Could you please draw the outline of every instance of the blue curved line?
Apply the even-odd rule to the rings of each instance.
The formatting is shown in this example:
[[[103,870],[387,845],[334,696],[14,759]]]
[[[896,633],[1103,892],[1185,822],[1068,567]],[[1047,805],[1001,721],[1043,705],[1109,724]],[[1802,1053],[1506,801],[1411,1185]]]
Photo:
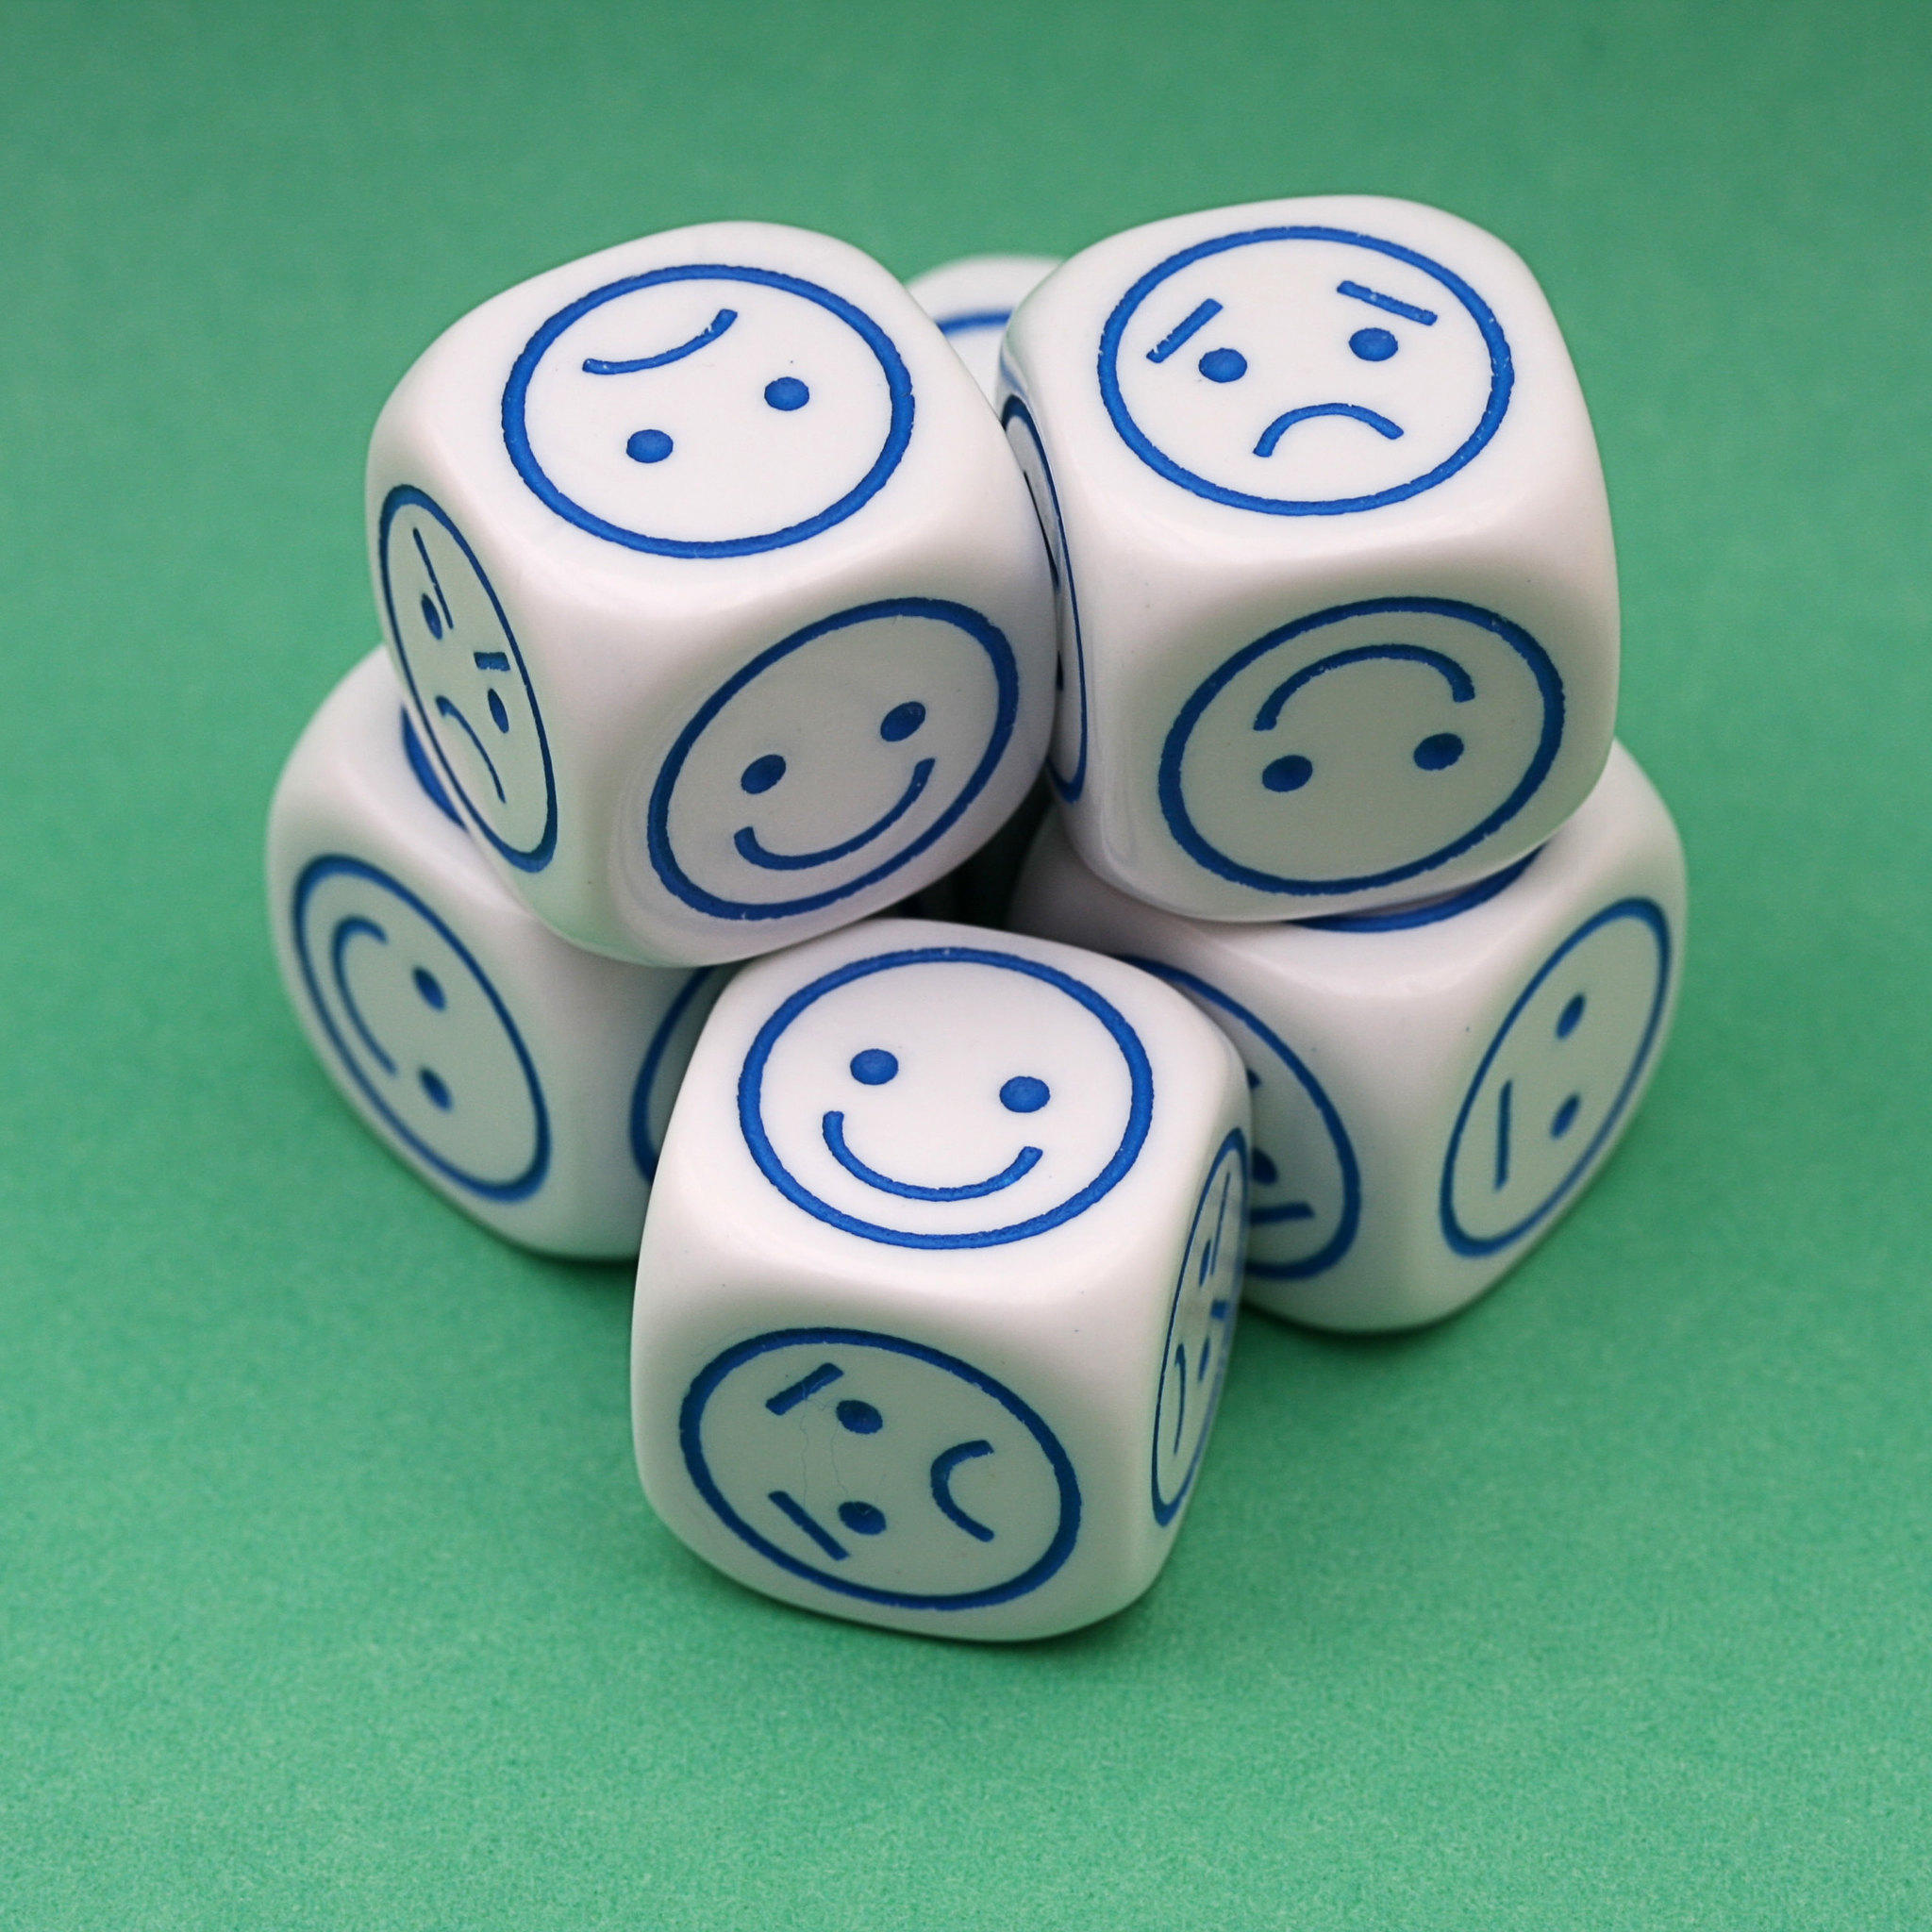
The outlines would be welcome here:
[[[1273,730],[1285,705],[1301,688],[1324,673],[1366,661],[1387,659],[1420,663],[1438,672],[1449,686],[1453,701],[1459,704],[1474,698],[1475,685],[1465,669],[1449,656],[1427,647],[1391,642],[1357,647],[1335,653],[1301,669],[1274,689],[1259,708],[1253,729],[1259,731]]]
[[[1419,907],[1399,908],[1391,910],[1325,915],[1292,923],[1317,929],[1348,932],[1376,933],[1410,929],[1446,920],[1474,908],[1502,892],[1519,877],[1541,850],[1540,846],[1521,859],[1462,890]]]
[[[1399,439],[1404,433],[1401,427],[1378,413],[1362,406],[1341,403],[1328,403],[1303,407],[1284,412],[1268,425],[1255,447],[1254,454],[1262,458],[1270,457],[1283,435],[1298,423],[1321,417],[1338,416],[1362,422],[1388,440]]]
[[[936,1505],[946,1517],[979,1541],[993,1541],[994,1532],[963,1510],[950,1493],[950,1479],[953,1470],[962,1462],[994,1453],[991,1443],[976,1440],[956,1445],[934,1458],[930,1474],[931,1491]]]
[[[385,1072],[392,1075],[396,1073],[396,1065],[375,1038],[359,1012],[343,969],[343,953],[348,941],[364,933],[386,944],[388,937],[382,928],[367,918],[354,915],[340,922],[332,940],[331,958],[338,989],[344,1008],[367,1048]]]
[[[1010,319],[1011,308],[1001,308],[960,312],[938,321],[937,325],[941,334],[949,338],[956,335],[995,328],[1003,329]]]
[[[401,738],[406,758],[422,790],[441,812],[461,830],[465,829],[462,819],[454,807],[429,761],[406,708],[401,714]]]
[[[799,855],[776,854],[762,846],[753,827],[741,827],[734,836],[734,846],[748,862],[772,870],[799,870],[812,868],[840,859],[865,846],[892,826],[916,802],[929,781],[936,760],[930,758],[920,760],[902,797],[872,825],[840,844],[815,852]]]
[[[662,367],[686,358],[721,337],[738,319],[738,311],[722,307],[706,328],[686,342],[660,354],[622,361],[610,361],[598,358],[586,358],[582,366],[585,373],[599,375],[615,375]]]
[[[507,802],[505,790],[495,767],[480,739],[459,709],[445,696],[439,695],[435,706],[439,714],[450,717],[464,730],[489,772],[500,802]]]
[[[670,1052],[676,1030],[694,998],[712,977],[714,969],[707,967],[692,971],[665,1011],[649,1042],[632,1095],[630,1113],[630,1141],[634,1161],[647,1183],[655,1181],[658,1152],[651,1145],[649,1113],[658,1075]]]
[[[847,1171],[871,1187],[906,1198],[932,1202],[949,1202],[982,1198],[1011,1186],[1030,1173],[1041,1158],[1041,1149],[1024,1145],[1006,1169],[981,1182],[948,1188],[930,1188],[896,1180],[870,1167],[850,1150],[843,1136],[843,1112],[828,1111],[823,1118],[823,1134],[829,1150]]]

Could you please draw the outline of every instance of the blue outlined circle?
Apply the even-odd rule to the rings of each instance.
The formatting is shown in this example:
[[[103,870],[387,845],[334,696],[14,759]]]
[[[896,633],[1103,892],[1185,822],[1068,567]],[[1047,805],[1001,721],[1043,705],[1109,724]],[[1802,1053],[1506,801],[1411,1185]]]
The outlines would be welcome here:
[[[1657,1037],[1671,983],[1673,949],[1668,918],[1657,903],[1645,897],[1632,897],[1611,904],[1584,922],[1555,949],[1516,999],[1486,1051],[1461,1104],[1448,1141],[1439,1194],[1440,1220],[1445,1239],[1456,1253],[1474,1257],[1488,1257],[1517,1241],[1542,1221],[1562,1202],[1599,1153],[1618,1123],[1646,1066]],[[1498,1236],[1473,1237],[1461,1226],[1455,1210],[1452,1188],[1462,1138],[1490,1072],[1519,1016],[1562,960],[1588,938],[1614,921],[1635,919],[1650,932],[1657,948],[1657,981],[1644,1026],[1624,1078],[1596,1131],[1576,1159],[1533,1209]]]
[[[1174,1330],[1187,1287],[1187,1268],[1194,1254],[1193,1242],[1217,1178],[1230,1157],[1235,1161],[1242,1191],[1241,1229],[1236,1240],[1244,1240],[1248,1199],[1246,1138],[1238,1127],[1230,1130],[1215,1154],[1196,1204],[1182,1252],[1181,1273],[1177,1278],[1162,1346],[1161,1374],[1156,1391],[1154,1439],[1150,1454],[1150,1486],[1153,1515],[1162,1528],[1172,1522],[1190,1491],[1210,1435],[1232,1348],[1226,1341],[1222,1347],[1207,1414],[1183,1477],[1170,1498],[1161,1490],[1159,1443],[1169,1374],[1173,1365]],[[1227,1330],[1231,1338],[1234,1315],[1230,1309]],[[1236,1270],[1237,1299],[1241,1270]]]
[[[1356,1238],[1361,1210],[1361,1181],[1357,1159],[1340,1114],[1312,1072],[1274,1030],[1251,1010],[1196,974],[1147,957],[1122,955],[1123,960],[1185,990],[1208,1005],[1226,1012],[1263,1043],[1293,1077],[1314,1108],[1328,1135],[1342,1183],[1342,1204],[1334,1233],[1317,1253],[1292,1263],[1257,1262],[1250,1250],[1245,1272],[1268,1279],[1305,1279],[1326,1271],[1346,1254]]]
[[[854,960],[824,974],[790,994],[759,1029],[741,1069],[738,1091],[739,1117],[747,1147],[764,1176],[788,1199],[815,1219],[858,1237],[895,1246],[933,1250],[1001,1246],[1043,1233],[1080,1215],[1109,1192],[1136,1161],[1150,1130],[1154,1100],[1153,1072],[1144,1046],[1127,1020],[1097,991],[1056,967],[1012,954],[973,947],[938,946],[905,949]],[[974,964],[1015,973],[1039,980],[1072,998],[1104,1026],[1120,1051],[1130,1079],[1128,1116],[1120,1143],[1097,1174],[1056,1208],[1006,1225],[967,1232],[922,1233],[892,1228],[849,1215],[808,1190],[787,1169],[770,1141],[762,1119],[762,1082],[767,1062],[779,1038],[811,1005],[837,989],[880,973],[928,964]]]
[[[647,1183],[654,1183],[660,1150],[652,1143],[649,1116],[658,1083],[677,1029],[699,992],[713,976],[718,969],[707,967],[693,970],[675,996],[653,1033],[633,1089],[629,1113],[629,1142],[635,1165]]]
[[[703,1499],[728,1529],[753,1549],[786,1572],[847,1596],[883,1606],[909,1609],[965,1610],[1006,1603],[1038,1589],[1062,1567],[1078,1538],[1082,1500],[1072,1462],[1054,1433],[1032,1407],[999,1382],[958,1357],[916,1342],[871,1331],[826,1327],[774,1331],[739,1343],[713,1358],[691,1382],[679,1409],[679,1441],[687,1471]],[[764,1538],[735,1510],[720,1491],[702,1450],[701,1430],[705,1407],[721,1383],[736,1369],[768,1352],[791,1346],[835,1346],[867,1348],[906,1356],[953,1375],[993,1400],[1025,1428],[1047,1459],[1058,1489],[1059,1513],[1055,1533],[1044,1552],[1015,1577],[983,1590],[944,1595],[917,1594],[881,1590],[851,1581],[801,1561]]]
[[[1257,891],[1308,896],[1380,889],[1429,872],[1476,846],[1517,815],[1540,789],[1555,762],[1564,734],[1566,707],[1562,681],[1546,651],[1525,629],[1497,613],[1456,600],[1429,597],[1400,597],[1367,600],[1325,609],[1274,628],[1230,656],[1188,697],[1164,741],[1158,772],[1158,795],[1162,816],[1176,842],[1205,870]],[[1305,879],[1263,872],[1227,857],[1209,843],[1191,821],[1183,792],[1182,765],[1193,729],[1223,689],[1263,655],[1313,630],[1358,617],[1407,613],[1433,615],[1462,622],[1495,636],[1514,651],[1534,677],[1543,708],[1536,747],[1522,776],[1505,799],[1472,828],[1422,858],[1374,874],[1335,879]],[[1390,645],[1390,654],[1413,648]]]
[[[722,264],[686,264],[630,275],[588,292],[550,317],[530,339],[514,364],[502,402],[503,435],[510,458],[526,486],[556,514],[595,537],[635,550],[661,556],[694,558],[740,557],[774,550],[808,540],[850,517],[884,486],[900,461],[910,440],[915,411],[911,378],[894,344],[880,325],[848,300],[815,283],[772,270]],[[656,537],[612,524],[565,495],[543,471],[530,445],[525,413],[529,385],[545,353],[560,335],[597,308],[641,290],[668,283],[712,280],[766,286],[814,303],[851,327],[873,352],[887,384],[891,408],[888,433],[879,453],[860,481],[815,516],[776,530],[740,538],[702,541]]]
[[[1463,888],[1423,905],[1324,916],[1288,923],[1314,929],[1349,933],[1381,933],[1412,929],[1437,924],[1469,911],[1502,893],[1522,875],[1543,848],[1538,847],[1519,860]]]
[[[1290,225],[1245,230],[1198,242],[1171,256],[1139,277],[1118,303],[1103,328],[1098,358],[1098,380],[1106,408],[1124,441],[1157,474],[1201,497],[1234,508],[1284,516],[1339,515],[1375,508],[1407,499],[1437,486],[1467,465],[1492,438],[1507,408],[1513,384],[1513,366],[1508,344],[1497,318],[1475,291],[1451,270],[1400,244],[1352,231],[1323,226]],[[1134,313],[1152,291],[1174,274],[1208,257],[1262,242],[1321,241],[1360,247],[1404,262],[1434,278],[1459,303],[1478,327],[1490,355],[1491,390],[1476,427],[1456,451],[1421,476],[1367,496],[1329,500],[1281,499],[1253,495],[1216,484],[1183,467],[1158,448],[1134,421],[1122,393],[1117,365],[1122,337]]]
[[[298,876],[291,902],[291,924],[295,951],[310,1005],[353,1082],[396,1137],[418,1158],[450,1181],[485,1199],[509,1204],[534,1195],[546,1177],[551,1153],[551,1136],[546,1106],[533,1061],[502,999],[474,956],[442,919],[417,895],[388,874],[363,860],[341,855],[324,855],[310,860]],[[401,901],[436,931],[468,970],[493,1010],[512,1048],[527,1087],[536,1132],[532,1156],[523,1173],[506,1181],[492,1181],[459,1169],[421,1139],[385,1102],[342,1038],[318,984],[306,921],[308,901],[317,888],[331,876],[358,877]]]
[[[1077,749],[1071,774],[1062,774],[1054,763],[1051,748],[1043,764],[1049,780],[1061,801],[1070,804],[1077,800],[1085,788],[1089,744],[1088,675],[1077,592],[1058,491],[1040,434],[1029,408],[1019,394],[1009,394],[1000,413],[1010,442],[1014,422],[1020,423],[1032,445],[1048,495],[1058,542],[1046,531],[1038,502],[1035,507],[1058,591],[1062,577],[1073,635],[1074,691],[1060,691],[1058,702],[1077,706]]]
[[[772,920],[811,912],[843,900],[890,876],[945,835],[982,791],[1006,753],[1017,716],[1020,679],[1010,642],[991,622],[968,607],[944,600],[912,597],[884,600],[845,610],[808,625],[766,649],[724,681],[700,707],[679,733],[654,781],[646,812],[646,847],[653,869],[667,889],[681,901],[714,918],[737,920]],[[686,762],[704,731],[732,699],[774,663],[823,637],[858,625],[893,617],[910,617],[951,625],[973,640],[988,657],[997,693],[987,750],[952,802],[924,831],[881,863],[843,885],[777,902],[734,901],[710,892],[691,878],[673,851],[669,824],[670,804]]]
[[[532,873],[545,869],[554,855],[558,832],[558,804],[555,774],[545,729],[521,648],[493,587],[470,544],[442,508],[418,487],[400,484],[387,492],[378,520],[377,551],[383,609],[409,694],[449,785],[486,841],[514,868]],[[394,605],[390,564],[390,539],[395,517],[406,508],[418,508],[433,518],[460,551],[488,598],[521,683],[541,758],[546,802],[543,827],[536,842],[528,847],[513,846],[499,836],[472,801],[442,747],[418,687],[415,671]]]

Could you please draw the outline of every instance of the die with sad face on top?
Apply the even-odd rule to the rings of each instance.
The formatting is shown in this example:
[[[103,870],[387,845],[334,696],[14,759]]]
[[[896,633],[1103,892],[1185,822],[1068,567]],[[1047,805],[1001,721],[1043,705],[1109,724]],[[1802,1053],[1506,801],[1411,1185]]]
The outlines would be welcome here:
[[[1605,763],[1614,720],[1619,635],[1613,549],[1599,460],[1583,398],[1554,316],[1526,266],[1499,240],[1448,214],[1406,202],[1354,195],[1264,203],[1162,221],[1109,239],[1070,259],[1021,306],[1005,337],[1001,411],[1055,552],[1064,688],[1048,765],[1082,858],[1120,889],[1191,917],[1272,922],[1411,900],[1485,876],[1537,846],[1579,805]]]
[[[1164,976],[1223,1027],[1244,1058],[1253,1090],[1254,1138],[1246,1298],[1275,1313],[1335,1330],[1395,1329],[1438,1319],[1467,1304],[1529,1251],[1582,1192],[1629,1124],[1666,1045],[1686,943],[1683,850],[1668,812],[1634,759],[1618,744],[1586,804],[1533,857],[1455,893],[1410,907],[1263,926],[1190,921],[1125,898],[1087,870],[1057,824],[1041,834],[1022,881],[1013,914],[1021,927],[1134,958]]]
[[[1191,1495],[1225,1369],[1241,1279],[1249,1101],[1240,1064],[1219,1033],[1158,978],[1071,947],[943,923],[893,919],[858,925],[745,967],[711,1012],[674,1112],[640,1256],[633,1345],[633,1409],[640,1474],[657,1513],[693,1551],[751,1588],[825,1613],[930,1634],[1001,1641],[1051,1635],[1105,1617],[1142,1592],[1159,1570]]]
[[[734,222],[654,235],[544,274],[482,305],[428,348],[386,405],[371,443],[366,501],[376,603],[427,747],[497,875],[549,924],[581,945],[643,962],[693,964],[749,957],[878,910],[953,865],[1004,820],[1037,771],[1052,710],[1053,598],[1038,521],[984,399],[934,325],[886,270],[847,244],[792,228]]]
[[[649,1184],[679,1075],[725,970],[646,968],[586,954],[563,942],[503,889],[480,857],[425,753],[383,652],[365,658],[327,697],[291,753],[274,797],[268,830],[268,894],[273,937],[286,991],[323,1067],[368,1126],[427,1183],[492,1231],[534,1249],[575,1257],[619,1257],[636,1252]]]

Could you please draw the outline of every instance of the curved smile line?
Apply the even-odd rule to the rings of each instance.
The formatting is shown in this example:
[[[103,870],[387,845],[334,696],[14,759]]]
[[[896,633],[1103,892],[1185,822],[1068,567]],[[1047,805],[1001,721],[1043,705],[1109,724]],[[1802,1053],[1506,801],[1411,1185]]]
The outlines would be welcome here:
[[[1326,403],[1290,409],[1274,419],[1263,431],[1253,453],[1261,458],[1270,458],[1285,433],[1298,423],[1321,417],[1341,416],[1363,423],[1386,439],[1394,440],[1405,434],[1401,427],[1389,419],[1362,406],[1343,403]]]
[[[446,696],[439,696],[436,705],[438,713],[453,719],[468,736],[489,773],[500,802],[507,802],[505,789],[495,767],[479,737],[465,716]]]
[[[917,762],[907,788],[897,802],[873,824],[838,845],[801,855],[775,854],[761,844],[753,827],[741,827],[734,836],[733,843],[741,857],[751,863],[772,870],[801,870],[820,866],[851,855],[883,834],[906,813],[923,793],[932,774],[936,760],[928,757]]]
[[[582,365],[585,373],[602,376],[622,375],[666,366],[693,354],[723,335],[738,319],[737,310],[722,307],[707,327],[683,343],[659,354],[624,360],[610,360],[593,358],[586,358]]]
[[[333,937],[331,951],[336,981],[345,1010],[371,1054],[385,1073],[393,1075],[396,1072],[395,1063],[372,1032],[360,1011],[350,987],[344,965],[343,955],[350,941],[359,936],[366,936],[387,945],[387,934],[373,921],[361,916],[351,916],[341,921]]]
[[[955,1187],[932,1188],[895,1180],[870,1167],[850,1150],[844,1139],[843,1112],[828,1111],[823,1118],[823,1134],[828,1149],[846,1171],[871,1187],[904,1198],[930,1202],[952,1202],[982,1198],[1011,1186],[1029,1174],[1043,1156],[1037,1146],[1024,1146],[1005,1170],[982,1181]]]

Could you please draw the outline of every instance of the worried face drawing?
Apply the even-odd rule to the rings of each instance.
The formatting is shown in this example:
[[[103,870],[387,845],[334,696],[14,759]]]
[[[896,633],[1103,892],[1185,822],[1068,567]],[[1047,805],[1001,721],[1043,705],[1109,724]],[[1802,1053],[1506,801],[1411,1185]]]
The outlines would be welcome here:
[[[1479,294],[1451,270],[1395,242],[1337,229],[1278,226],[1228,235],[1184,249],[1148,272],[1124,295],[1105,326],[1101,353],[1102,394],[1118,431],[1142,459],[1179,487],[1228,506],[1280,515],[1343,514],[1402,500],[1439,484],[1473,458],[1492,436],[1507,407],[1513,373],[1501,325]]]
[[[915,1248],[977,1247],[1020,1241],[1074,1220],[1105,1196],[1132,1166],[1149,1131],[1153,1075],[1143,1045],[1124,1017],[1096,991],[1055,967],[991,949],[944,946],[881,954],[836,969],[789,996],[759,1030],[740,1079],[740,1118],[748,1149],[769,1181],[812,1217],[864,1239]]]
[[[503,397],[505,444],[525,483],[559,516],[603,540],[645,552],[691,558],[743,556],[800,542],[854,514],[889,478],[909,441],[913,415],[911,381],[896,347],[875,321],[842,297],[812,282],[761,268],[689,264],[631,276],[591,291],[546,321],[519,357]]]

